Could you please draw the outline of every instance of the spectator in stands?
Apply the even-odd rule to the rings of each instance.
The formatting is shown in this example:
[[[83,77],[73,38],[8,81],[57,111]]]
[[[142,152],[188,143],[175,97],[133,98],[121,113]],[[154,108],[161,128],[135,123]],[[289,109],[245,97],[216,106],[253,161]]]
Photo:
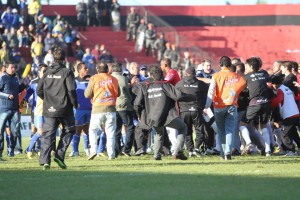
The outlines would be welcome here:
[[[159,64],[160,62],[163,57],[164,52],[166,49],[166,44],[167,42],[164,36],[164,34],[162,31],[159,36],[159,38],[157,38],[154,44],[154,46],[157,51],[157,60]]]
[[[24,22],[20,15],[19,16],[18,11],[15,7],[12,11],[13,15],[12,28],[13,26],[16,30],[19,29],[21,24],[24,24]]]
[[[99,61],[100,53],[100,51],[99,44],[96,44],[95,47],[91,52],[92,54],[95,58],[96,62]]]
[[[75,58],[78,60],[82,60],[82,58],[84,54],[85,51],[82,45],[81,46],[81,41],[79,40],[77,40],[75,46]]]
[[[99,60],[107,63],[112,63],[114,60],[113,56],[112,56],[110,51],[108,50],[104,51],[103,52],[100,56]]]
[[[31,48],[31,55],[34,60],[38,60],[40,61],[42,60],[43,52],[43,46],[44,48],[42,41],[42,35],[37,35],[36,38],[36,40],[32,43]]]
[[[96,26],[97,24],[96,8],[96,2],[93,0],[88,0],[87,3],[87,22],[88,26]]]
[[[136,33],[137,25],[139,22],[140,18],[138,14],[136,12],[134,7],[132,7],[130,8],[130,12],[127,16],[126,24],[127,30],[127,34],[126,38],[128,42],[131,38],[134,40],[136,39]]]
[[[24,23],[24,25],[28,25],[27,16],[28,15],[27,8],[27,4],[26,6],[27,0],[20,0],[20,16],[21,16]]]
[[[9,49],[8,51],[6,42],[2,42],[2,48],[0,50],[0,63],[8,63],[9,59]]]
[[[163,55],[163,58],[167,58],[170,59],[171,58],[171,54],[170,56],[172,49],[171,50],[171,45],[168,41],[166,44],[166,49]]]
[[[294,61],[291,61],[292,65],[292,69],[293,67],[292,72],[297,78],[297,82],[300,83],[300,72],[299,74],[300,69],[298,63]]]
[[[37,16],[39,13],[41,9],[41,7],[37,0],[30,0],[30,2],[28,4],[27,9],[28,7],[28,12],[29,24],[35,25],[36,24]]]
[[[52,50],[53,49],[49,48],[46,55],[45,54],[44,61],[43,60],[44,64],[49,65],[47,66],[51,66],[54,62],[54,57],[52,51]]]
[[[63,19],[62,16],[59,14],[57,14],[55,19],[53,21],[53,26],[56,26],[57,24],[62,22],[64,25],[65,23],[64,17]]]
[[[180,61],[180,55],[175,44],[172,44],[171,47],[170,57],[171,61],[172,65],[171,63],[171,68],[178,68]]]
[[[19,46],[18,42],[18,38],[16,32],[15,33],[15,28],[11,27],[10,32],[7,34],[8,46],[10,49],[16,46]]]
[[[156,37],[156,31],[155,31],[152,23],[149,23],[148,26],[148,28],[145,33],[146,50],[146,55],[149,56],[149,53],[151,47],[152,56],[155,57],[154,50],[154,44]]]
[[[185,51],[184,54],[184,56],[183,61],[181,65],[183,69],[185,69],[189,67],[190,67],[191,63],[190,60],[191,56],[189,51]]]
[[[24,28],[24,26],[22,26],[18,29],[17,34],[19,47],[28,47],[28,45],[29,37],[27,32]]]
[[[6,6],[11,8],[12,9],[19,9],[19,6],[17,0],[8,0],[7,3],[7,5]]]
[[[15,64],[19,64],[21,60],[21,53],[18,47],[17,49],[17,46],[13,46],[11,50],[10,55],[11,61]]]
[[[31,46],[35,39],[36,31],[33,25],[31,24],[29,24],[28,29],[28,37],[29,35],[28,45]]]
[[[87,22],[87,6],[85,2],[83,1],[85,0],[80,0],[78,4],[76,6],[77,17],[78,23],[78,31],[85,31],[85,29]]]
[[[121,7],[119,3],[118,4],[118,0],[113,0],[111,7],[111,15],[112,25],[113,31],[120,31],[121,25]]]
[[[14,17],[12,11],[10,7],[7,7],[6,11],[4,11],[1,17],[2,23],[3,26],[9,30],[10,30],[11,26],[12,26]]]
[[[48,52],[48,50],[52,48],[55,43],[55,39],[51,37],[51,33],[49,32],[48,32],[44,40],[44,46],[45,44],[44,49],[45,50],[43,51]]]
[[[94,75],[96,72],[95,67],[96,63],[96,59],[95,58],[91,53],[90,48],[88,48],[85,50],[85,54],[83,55],[82,62],[84,62],[88,68],[89,70],[90,75]]]

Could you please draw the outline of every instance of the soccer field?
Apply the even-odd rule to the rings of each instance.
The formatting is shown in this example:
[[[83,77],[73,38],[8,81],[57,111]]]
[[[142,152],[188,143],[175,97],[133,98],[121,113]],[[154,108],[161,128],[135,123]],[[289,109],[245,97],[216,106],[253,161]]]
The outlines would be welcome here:
[[[217,156],[208,156],[201,158],[190,158],[186,161],[173,160],[169,157],[163,157],[162,161],[152,161],[152,155],[128,158],[123,156],[111,161],[98,157],[89,162],[85,156],[73,158],[66,157],[67,170],[61,169],[52,161],[50,171],[43,171],[39,165],[37,156],[32,160],[28,160],[24,154],[10,158],[4,156],[5,161],[0,161],[0,183],[1,189],[0,200],[15,199],[133,199],[229,199],[298,199],[300,192],[300,169],[299,165],[300,157],[288,157],[274,156],[270,157],[252,156],[243,156],[235,157],[230,161],[223,161]],[[24,139],[23,147],[27,146],[29,139]]]

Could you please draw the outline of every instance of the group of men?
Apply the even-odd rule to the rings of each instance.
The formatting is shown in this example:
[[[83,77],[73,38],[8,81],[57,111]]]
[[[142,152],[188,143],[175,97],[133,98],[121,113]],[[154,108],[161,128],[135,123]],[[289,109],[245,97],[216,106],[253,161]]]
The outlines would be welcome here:
[[[293,156],[297,153],[293,140],[298,144],[298,137],[297,128],[299,120],[299,111],[295,99],[299,91],[282,84],[287,78],[291,79],[287,71],[291,71],[293,63],[288,61],[280,62],[281,70],[286,76],[274,76],[270,78],[266,71],[261,69],[262,63],[261,59],[257,57],[252,57],[246,60],[245,64],[240,62],[233,64],[229,57],[223,56],[219,63],[221,70],[213,74],[208,82],[203,76],[199,76],[195,68],[188,67],[182,80],[176,70],[172,69],[171,59],[162,59],[160,66],[153,65],[149,67],[149,77],[141,75],[137,63],[131,63],[128,76],[124,76],[122,64],[113,63],[110,70],[106,63],[100,61],[96,65],[96,75],[88,76],[88,68],[85,63],[79,63],[76,68],[79,77],[74,78],[74,73],[64,65],[65,53],[59,46],[53,50],[54,62],[51,66],[42,64],[39,68],[39,78],[31,83],[36,87],[28,88],[25,100],[29,101],[29,96],[34,93],[35,107],[33,124],[37,127],[37,135],[33,134],[30,145],[26,150],[29,158],[33,157],[35,143],[40,139],[41,143],[36,145],[40,152],[40,157],[39,161],[45,171],[51,168],[51,151],[54,156],[54,160],[62,169],[66,169],[65,156],[68,147],[71,143],[72,149],[70,156],[79,156],[78,147],[81,133],[84,139],[84,150],[89,160],[93,160],[99,153],[98,131],[106,135],[106,148],[108,160],[113,160],[119,155],[130,157],[133,148],[136,156],[146,154],[147,140],[151,131],[155,132],[153,153],[155,160],[161,160],[163,155],[172,155],[173,159],[187,160],[187,156],[183,153],[185,143],[190,156],[203,156],[214,144],[214,134],[216,133],[215,143],[223,159],[230,160],[235,151],[240,152],[240,140],[244,147],[244,152],[252,153],[255,145],[259,149],[262,155],[269,156],[275,151],[273,147],[277,144],[278,149],[286,152],[285,156]],[[0,118],[1,131],[0,140],[0,158],[2,159],[4,147],[4,134],[7,124],[11,129],[10,142],[8,148],[8,155],[13,157],[17,135],[21,135],[18,126],[20,120],[19,103],[19,93],[25,89],[16,76],[13,64],[8,64],[0,78],[1,113]],[[273,136],[269,120],[271,112],[275,122],[282,122],[283,132]],[[61,124],[61,132],[60,139],[56,148],[56,131]],[[196,133],[196,145],[193,139],[193,125]],[[122,147],[122,132],[126,134]],[[213,129],[213,134],[209,133],[208,129]],[[277,90],[276,96],[272,90]],[[276,109],[271,110],[271,105]]]

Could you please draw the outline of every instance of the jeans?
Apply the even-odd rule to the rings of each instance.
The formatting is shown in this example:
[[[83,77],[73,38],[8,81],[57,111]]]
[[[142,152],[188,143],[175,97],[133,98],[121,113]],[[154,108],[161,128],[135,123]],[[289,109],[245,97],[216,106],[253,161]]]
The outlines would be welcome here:
[[[107,145],[106,143],[107,149],[107,153],[109,158],[115,158],[115,141],[116,121],[116,112],[107,112],[103,113],[91,114],[91,118],[89,130],[89,134],[90,146],[91,146],[90,151],[91,155],[97,153],[97,133],[101,126],[102,124],[104,128],[103,132],[104,131],[105,131],[107,139]]]
[[[117,118],[121,118],[121,123],[122,121],[126,127],[127,131],[126,132],[126,140],[123,151],[126,153],[130,153],[134,142],[134,130],[135,128],[133,122],[133,116],[131,111],[118,111],[117,114]],[[120,124],[118,124],[117,128],[116,133],[118,136],[121,132],[122,127],[122,123]],[[120,123],[120,120],[116,120],[119,121]]]
[[[11,148],[12,152],[14,150],[16,143],[16,138],[19,137],[20,137],[20,114],[18,110],[8,110],[6,111],[1,111],[0,116],[0,132],[1,130],[0,137],[0,156],[3,152],[4,148],[4,133],[6,126],[7,121],[11,122],[10,123],[10,127],[12,135],[11,136],[11,146],[6,148]]]
[[[237,107],[234,105],[230,106],[228,106],[224,108],[216,108],[214,109],[215,119],[218,129],[219,133],[218,132],[220,142],[222,147],[221,150],[221,156],[224,157],[224,155],[231,154],[232,148],[232,144],[234,136],[236,132],[237,111]]]

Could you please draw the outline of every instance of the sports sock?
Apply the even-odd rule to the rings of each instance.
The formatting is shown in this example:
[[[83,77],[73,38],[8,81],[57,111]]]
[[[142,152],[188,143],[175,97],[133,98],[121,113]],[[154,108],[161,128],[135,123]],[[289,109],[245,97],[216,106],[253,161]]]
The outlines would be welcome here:
[[[247,145],[251,143],[250,135],[249,131],[246,126],[240,126],[239,129],[244,140],[245,140],[246,144]]]
[[[80,140],[80,136],[79,135],[75,133],[73,136],[71,144],[72,148],[72,151],[77,152],[78,152],[78,148]]]
[[[84,149],[89,149],[89,139],[88,134],[84,133],[83,135],[84,145]]]
[[[270,146],[270,137],[269,132],[267,128],[263,128],[262,131],[262,136],[264,140],[265,148],[265,152],[267,152],[271,151]]]
[[[35,144],[40,137],[41,136],[37,133],[35,133],[32,137],[30,141],[30,143],[27,149],[27,152],[31,152],[34,147]]]

